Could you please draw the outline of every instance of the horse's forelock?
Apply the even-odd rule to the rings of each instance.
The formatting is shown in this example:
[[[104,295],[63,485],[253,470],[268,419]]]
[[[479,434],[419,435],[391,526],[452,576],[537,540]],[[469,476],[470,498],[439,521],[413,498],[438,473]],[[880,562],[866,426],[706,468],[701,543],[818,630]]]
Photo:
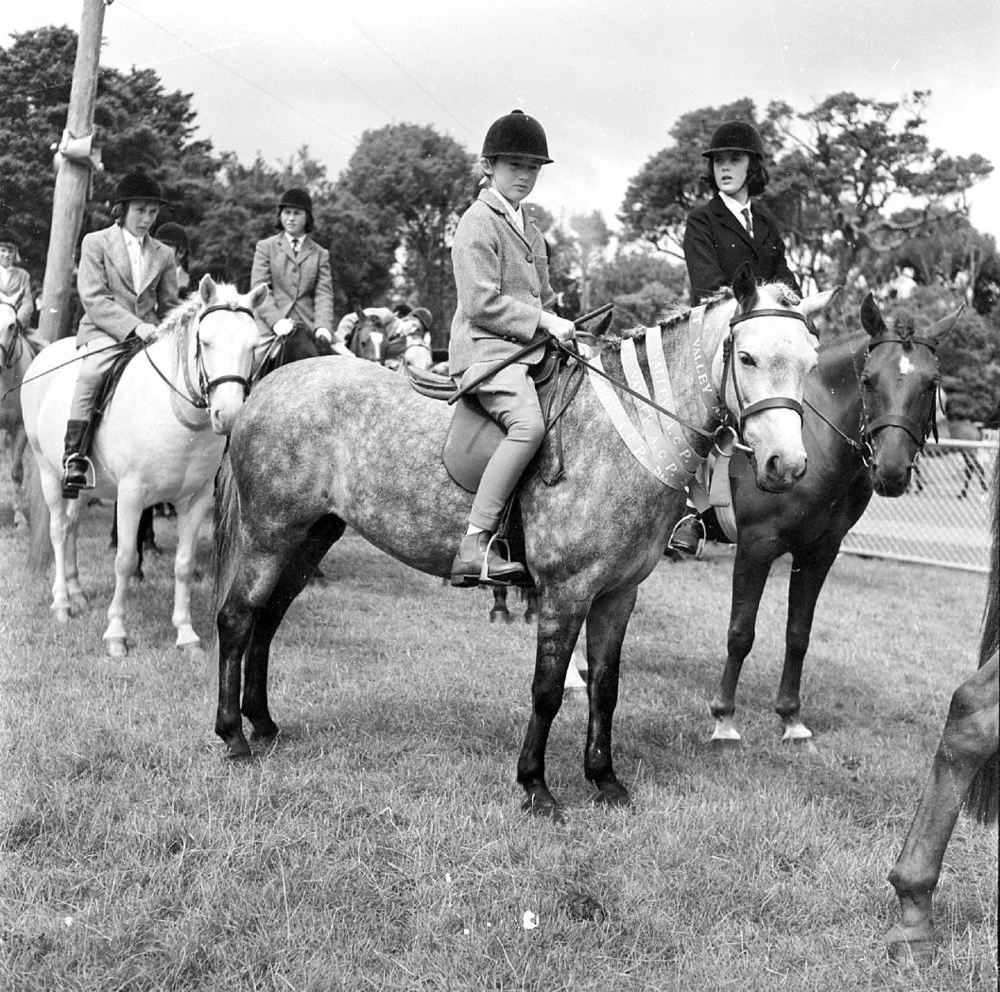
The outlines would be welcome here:
[[[906,345],[912,345],[916,331],[914,317],[909,311],[897,311],[892,320],[892,330],[895,335],[903,339]]]

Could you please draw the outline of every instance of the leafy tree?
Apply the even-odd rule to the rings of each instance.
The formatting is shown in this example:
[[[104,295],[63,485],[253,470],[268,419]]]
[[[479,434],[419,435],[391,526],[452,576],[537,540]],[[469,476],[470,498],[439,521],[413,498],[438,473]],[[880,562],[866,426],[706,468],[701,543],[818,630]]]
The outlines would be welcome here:
[[[686,300],[686,273],[683,267],[673,262],[654,250],[636,251],[634,247],[628,248],[619,247],[613,257],[597,266],[592,275],[592,297],[595,303],[611,302],[615,304],[611,329],[617,331],[637,326],[652,326],[660,319],[668,305],[679,300]]]
[[[126,73],[103,67],[99,75],[94,115],[94,147],[101,149],[104,171],[94,172],[80,236],[109,223],[110,198],[122,173],[144,170],[159,180],[170,203],[160,217],[188,224],[198,223],[211,203],[219,160],[213,157],[210,142],[194,140],[195,115],[190,105],[191,94],[165,91],[154,71],[133,69]],[[49,239],[54,189],[53,147],[59,141],[66,124],[78,36],[67,27],[45,27],[13,35],[12,46],[0,51],[0,222],[8,223],[23,240],[23,255],[34,283],[41,288]]]
[[[403,123],[364,132],[360,143],[336,185],[336,193],[351,207],[359,206],[371,219],[366,233],[359,224],[352,224],[353,235],[371,238],[373,232],[383,232],[388,249],[373,265],[381,264],[388,275],[397,264],[403,289],[417,302],[429,308],[435,316],[434,347],[446,346],[450,316],[455,309],[455,293],[449,244],[459,216],[475,196],[474,158],[450,137],[439,135],[432,127]],[[360,221],[363,215],[352,212],[351,219]],[[365,306],[374,300],[357,300]]]

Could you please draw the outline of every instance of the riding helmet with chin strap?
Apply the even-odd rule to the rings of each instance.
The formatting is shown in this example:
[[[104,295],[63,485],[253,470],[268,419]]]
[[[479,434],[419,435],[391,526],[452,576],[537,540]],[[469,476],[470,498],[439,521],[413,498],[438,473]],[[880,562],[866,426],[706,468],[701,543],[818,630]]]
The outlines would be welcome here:
[[[711,158],[713,154],[723,152],[740,152],[764,158],[764,150],[761,136],[755,127],[747,122],[734,120],[726,122],[719,126],[713,134],[708,149],[702,152],[703,157]]]
[[[483,143],[481,158],[490,159],[503,155],[534,159],[543,164],[548,164],[554,161],[549,157],[545,132],[539,122],[519,109],[515,109],[508,114],[494,121],[488,130]]]

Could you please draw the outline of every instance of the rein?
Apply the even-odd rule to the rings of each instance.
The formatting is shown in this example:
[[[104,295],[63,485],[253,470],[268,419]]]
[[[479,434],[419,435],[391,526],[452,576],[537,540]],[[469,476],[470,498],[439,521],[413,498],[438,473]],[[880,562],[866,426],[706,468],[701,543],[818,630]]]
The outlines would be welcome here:
[[[792,397],[770,397],[745,406],[732,357],[735,339],[735,328],[739,323],[758,317],[782,316],[799,320],[808,326],[808,320],[797,311],[778,309],[762,309],[734,316],[729,323],[730,331],[723,344],[724,365],[722,383],[724,393],[727,379],[731,382],[737,401],[739,420],[735,429],[731,424],[723,423],[714,431],[709,431],[680,417],[675,413],[661,406],[647,396],[610,376],[601,368],[590,365],[591,370],[604,378],[616,388],[626,393],[696,434],[710,441],[715,441],[726,432],[732,435],[732,447],[751,455],[752,450],[743,440],[743,426],[750,415],[767,409],[780,408],[794,409],[801,417],[803,413],[802,405]],[[558,349],[567,351],[566,346],[556,342]]]

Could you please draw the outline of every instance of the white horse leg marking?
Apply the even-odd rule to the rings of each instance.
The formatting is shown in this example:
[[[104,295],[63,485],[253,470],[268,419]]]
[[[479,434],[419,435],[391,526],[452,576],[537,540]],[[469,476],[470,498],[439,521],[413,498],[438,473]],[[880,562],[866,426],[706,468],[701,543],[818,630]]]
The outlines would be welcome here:
[[[736,727],[733,716],[727,716],[716,720],[714,730],[710,739],[711,741],[732,742],[737,742],[741,741],[741,736]]]
[[[177,632],[176,645],[185,655],[195,657],[201,653],[200,639],[193,628],[191,613],[191,588],[196,544],[199,530],[212,501],[214,479],[210,476],[205,485],[190,501],[181,501],[177,506],[177,537],[178,541],[174,565],[174,605],[172,621]]]
[[[106,652],[113,657],[125,657],[128,652],[127,633],[125,624],[127,595],[130,582],[138,564],[137,531],[142,508],[140,496],[119,488],[117,505],[118,547],[115,559],[116,582],[113,597],[107,612],[109,624],[103,636]]]
[[[794,718],[784,722],[784,732],[782,737],[782,741],[804,741],[812,738],[813,734],[804,724],[799,718]]]

